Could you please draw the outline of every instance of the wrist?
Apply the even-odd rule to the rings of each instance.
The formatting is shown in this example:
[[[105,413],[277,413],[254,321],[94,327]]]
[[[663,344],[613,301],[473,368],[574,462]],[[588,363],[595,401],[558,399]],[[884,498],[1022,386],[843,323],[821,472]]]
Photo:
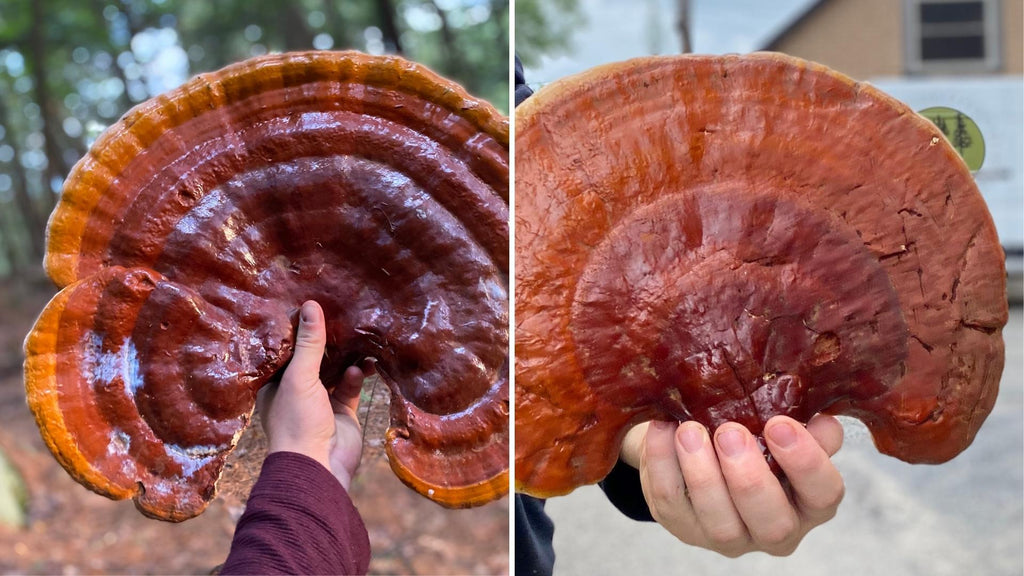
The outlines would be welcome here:
[[[331,471],[329,460],[326,449],[320,450],[312,447],[294,443],[280,442],[282,443],[271,443],[268,449],[268,454],[279,452],[287,452],[296,453],[307,457],[319,463],[329,471]]]
[[[327,469],[332,472],[332,473],[345,490],[346,492],[349,491],[352,479],[352,476],[345,470],[334,471],[329,468]]]

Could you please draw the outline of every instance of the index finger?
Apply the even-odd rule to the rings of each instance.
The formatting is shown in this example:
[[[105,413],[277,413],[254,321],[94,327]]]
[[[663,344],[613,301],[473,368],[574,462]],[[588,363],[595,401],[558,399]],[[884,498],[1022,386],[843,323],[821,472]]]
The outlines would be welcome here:
[[[802,517],[815,524],[819,524],[833,517],[845,490],[842,477],[831,461],[827,452],[810,432],[794,420],[783,416],[775,416],[765,425],[765,437],[771,453],[787,476],[792,487],[796,506]]]
[[[351,411],[352,415],[356,414],[359,402],[365,375],[363,371],[357,366],[351,366],[346,369],[343,375],[341,382],[335,387],[331,393],[331,400],[332,408],[335,413],[340,413],[343,411]]]

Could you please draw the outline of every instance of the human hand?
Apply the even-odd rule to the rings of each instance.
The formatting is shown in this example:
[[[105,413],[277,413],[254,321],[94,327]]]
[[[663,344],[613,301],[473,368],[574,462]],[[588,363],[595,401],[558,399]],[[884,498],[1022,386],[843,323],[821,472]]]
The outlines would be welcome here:
[[[319,374],[326,343],[326,329],[323,311],[316,302],[308,301],[302,305],[293,356],[285,370],[279,383],[266,386],[259,393],[259,409],[269,443],[269,452],[291,451],[308,456],[319,462],[332,472],[347,491],[358,466],[362,449],[362,437],[356,413],[364,375],[364,371],[355,366],[349,367],[344,374],[341,382],[330,391],[321,382]]]
[[[818,414],[805,427],[791,418],[776,415],[766,423],[765,437],[770,452],[788,478],[790,486],[785,488],[771,471],[753,435],[741,424],[727,423],[719,427],[712,442],[705,427],[694,421],[681,423],[651,422],[634,427],[627,435],[621,453],[622,459],[639,470],[645,498],[655,520],[681,541],[734,557],[753,551],[762,551],[778,556],[790,555],[809,531],[833,517],[844,494],[843,480],[829,458],[842,446],[843,428],[835,417]]]

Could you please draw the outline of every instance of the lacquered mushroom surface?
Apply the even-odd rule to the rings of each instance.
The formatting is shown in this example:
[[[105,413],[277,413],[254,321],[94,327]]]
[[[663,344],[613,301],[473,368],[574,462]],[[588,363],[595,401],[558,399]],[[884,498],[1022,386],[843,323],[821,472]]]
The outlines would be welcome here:
[[[197,77],[180,88],[134,108],[99,138],[69,177],[48,229],[47,272],[63,289],[46,308],[26,342],[27,396],[48,445],[70,474],[94,490],[115,498],[133,497],[144,514],[176,521],[201,513],[212,497],[224,461],[251,417],[256,391],[280,372],[291,356],[299,306],[307,299],[319,301],[327,316],[328,342],[321,377],[326,384],[336,381],[347,367],[371,357],[393,393],[386,447],[393,470],[412,488],[448,507],[484,504],[508,492],[508,121],[493,108],[423,67],[396,57],[374,57],[348,51],[268,55]]]
[[[965,165],[933,125],[884,93],[818,65],[774,53],[742,56],[687,56],[641,59],[600,67],[546,86],[516,110],[516,489],[539,496],[553,496],[601,479],[614,465],[623,436],[632,425],[649,420],[696,420],[712,428],[727,421],[739,421],[758,435],[769,418],[781,413],[805,422],[818,411],[854,416],[866,422],[880,451],[910,462],[944,462],[968,447],[993,405],[1003,364],[1002,328],[1007,318],[1003,256],[989,213]]]

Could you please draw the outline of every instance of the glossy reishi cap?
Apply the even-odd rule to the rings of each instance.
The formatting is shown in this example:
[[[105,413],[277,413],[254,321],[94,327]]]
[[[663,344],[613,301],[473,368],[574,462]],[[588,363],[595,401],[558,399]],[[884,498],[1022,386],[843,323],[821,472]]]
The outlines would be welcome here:
[[[1003,362],[1001,330],[1007,319],[1003,257],[990,215],[966,167],[935,127],[894,99],[822,66],[777,54],[690,56],[639,59],[600,67],[546,86],[516,110],[516,488],[538,496],[553,496],[601,479],[613,466],[627,428],[645,420],[697,420],[712,428],[734,419],[758,435],[771,415],[786,414],[806,422],[817,411],[855,416],[867,424],[880,451],[910,462],[943,462],[968,447],[994,403]]]
[[[48,445],[70,474],[93,490],[115,498],[133,497],[144,514],[177,521],[199,514],[212,498],[223,462],[251,417],[256,391],[282,369],[291,356],[298,308],[305,299],[318,300],[327,316],[328,342],[321,378],[329,384],[348,366],[371,356],[392,392],[391,422],[386,445],[392,468],[407,485],[446,506],[463,507],[485,503],[508,492],[508,121],[489,104],[469,97],[461,87],[401,58],[345,52],[310,52],[263,56],[198,76],[178,89],[137,106],[101,136],[70,174],[48,228],[47,271],[63,290],[47,306],[26,341],[26,396]]]

